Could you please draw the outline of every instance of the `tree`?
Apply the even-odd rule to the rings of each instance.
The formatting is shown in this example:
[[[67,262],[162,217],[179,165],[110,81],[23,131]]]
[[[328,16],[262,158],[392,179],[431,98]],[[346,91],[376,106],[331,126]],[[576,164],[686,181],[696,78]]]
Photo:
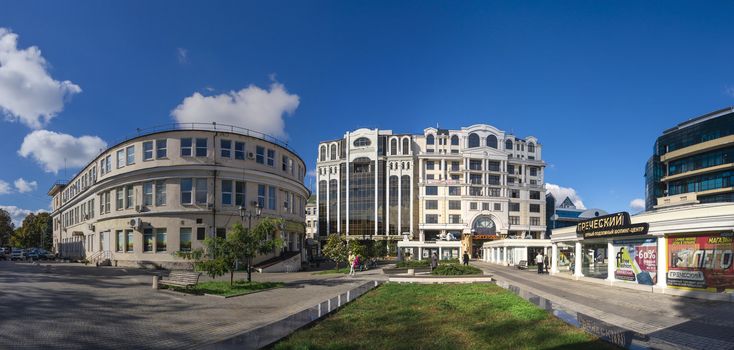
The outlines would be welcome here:
[[[346,262],[348,258],[349,252],[346,242],[337,234],[331,234],[327,239],[326,245],[322,249],[323,254],[327,257],[332,260],[336,263],[336,269],[338,270],[339,263],[343,261]]]
[[[14,231],[10,241],[13,246],[25,248],[36,247],[40,247],[46,249],[51,249],[52,243],[52,232],[51,217],[49,213],[38,213],[40,214],[29,213],[24,219],[21,226]]]
[[[176,255],[195,261],[196,270],[205,271],[212,279],[230,272],[230,286],[234,281],[234,274],[238,262],[244,262],[247,268],[247,281],[251,283],[251,272],[254,258],[259,254],[265,254],[283,245],[283,241],[279,238],[269,239],[275,237],[275,233],[282,223],[280,219],[265,218],[250,230],[246,229],[239,223],[235,224],[227,234],[227,238],[215,237],[209,237],[204,240],[205,249],[199,248],[191,252],[177,252]]]
[[[10,239],[14,232],[15,228],[10,215],[6,210],[0,208],[0,246],[6,246],[10,243]]]
[[[369,250],[368,246],[364,243],[357,240],[349,240],[348,242],[349,252],[352,254],[360,256],[360,259],[364,259],[369,258]]]

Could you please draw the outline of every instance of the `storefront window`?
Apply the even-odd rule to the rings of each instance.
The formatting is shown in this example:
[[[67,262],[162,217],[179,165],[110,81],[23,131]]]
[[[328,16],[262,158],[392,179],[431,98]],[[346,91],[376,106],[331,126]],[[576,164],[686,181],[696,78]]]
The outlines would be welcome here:
[[[732,265],[734,247],[732,239],[732,232],[709,235],[692,235],[672,237],[668,238],[668,272],[666,281],[669,286],[702,289],[714,292],[723,292],[728,289],[734,288],[734,269]]]
[[[614,266],[614,278],[618,280],[634,282],[645,285],[654,285],[657,281],[657,238],[650,238],[648,239],[640,239],[618,240],[613,241],[613,257],[615,257]]]
[[[599,244],[582,244],[582,273],[584,276],[602,279],[606,279],[608,275],[608,271],[607,246],[606,242]]]

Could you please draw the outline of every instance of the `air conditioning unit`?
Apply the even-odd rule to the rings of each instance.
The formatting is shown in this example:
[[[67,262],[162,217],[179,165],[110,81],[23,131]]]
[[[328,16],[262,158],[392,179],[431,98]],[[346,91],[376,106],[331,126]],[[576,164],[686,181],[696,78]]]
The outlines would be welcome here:
[[[252,152],[248,152],[247,154],[247,158],[253,160],[251,159],[255,159],[255,154]]]
[[[137,230],[141,229],[142,227],[142,219],[138,218],[135,218],[130,220],[129,225]]]

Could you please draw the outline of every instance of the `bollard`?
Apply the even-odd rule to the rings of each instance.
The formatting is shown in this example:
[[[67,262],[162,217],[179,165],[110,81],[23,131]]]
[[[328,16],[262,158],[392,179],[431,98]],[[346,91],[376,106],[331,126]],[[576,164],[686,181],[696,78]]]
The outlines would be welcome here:
[[[159,274],[158,276],[157,274],[153,276],[152,289],[157,290],[159,289],[158,281],[159,279]]]

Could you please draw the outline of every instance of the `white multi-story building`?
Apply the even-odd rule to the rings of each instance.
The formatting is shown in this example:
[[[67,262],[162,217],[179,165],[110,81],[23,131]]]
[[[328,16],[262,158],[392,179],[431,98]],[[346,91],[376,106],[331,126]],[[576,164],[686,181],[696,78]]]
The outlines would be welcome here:
[[[187,252],[200,247],[207,236],[224,236],[234,223],[242,223],[247,227],[264,217],[282,218],[284,223],[279,232],[286,245],[282,250],[297,253],[303,248],[305,203],[310,193],[303,183],[306,169],[302,159],[284,144],[270,137],[250,130],[214,124],[186,124],[182,130],[180,124],[168,129],[130,138],[103,151],[68,182],[54,184],[48,194],[52,196],[54,249],[62,256],[81,259],[108,259],[120,265],[173,267],[187,262],[175,256],[174,252]],[[279,250],[259,257],[256,262],[280,255]]]
[[[421,135],[395,134],[388,130],[362,129],[346,133],[343,139],[320,143],[317,165],[317,199],[319,211],[319,239],[324,240],[328,234],[339,233],[350,239],[399,240],[400,252],[423,258],[435,252],[443,258],[457,258],[465,251],[475,256],[481,254],[481,244],[489,240],[505,238],[542,238],[545,230],[544,163],[541,156],[541,147],[535,137],[518,138],[488,125],[480,124],[455,130],[426,128]]]

